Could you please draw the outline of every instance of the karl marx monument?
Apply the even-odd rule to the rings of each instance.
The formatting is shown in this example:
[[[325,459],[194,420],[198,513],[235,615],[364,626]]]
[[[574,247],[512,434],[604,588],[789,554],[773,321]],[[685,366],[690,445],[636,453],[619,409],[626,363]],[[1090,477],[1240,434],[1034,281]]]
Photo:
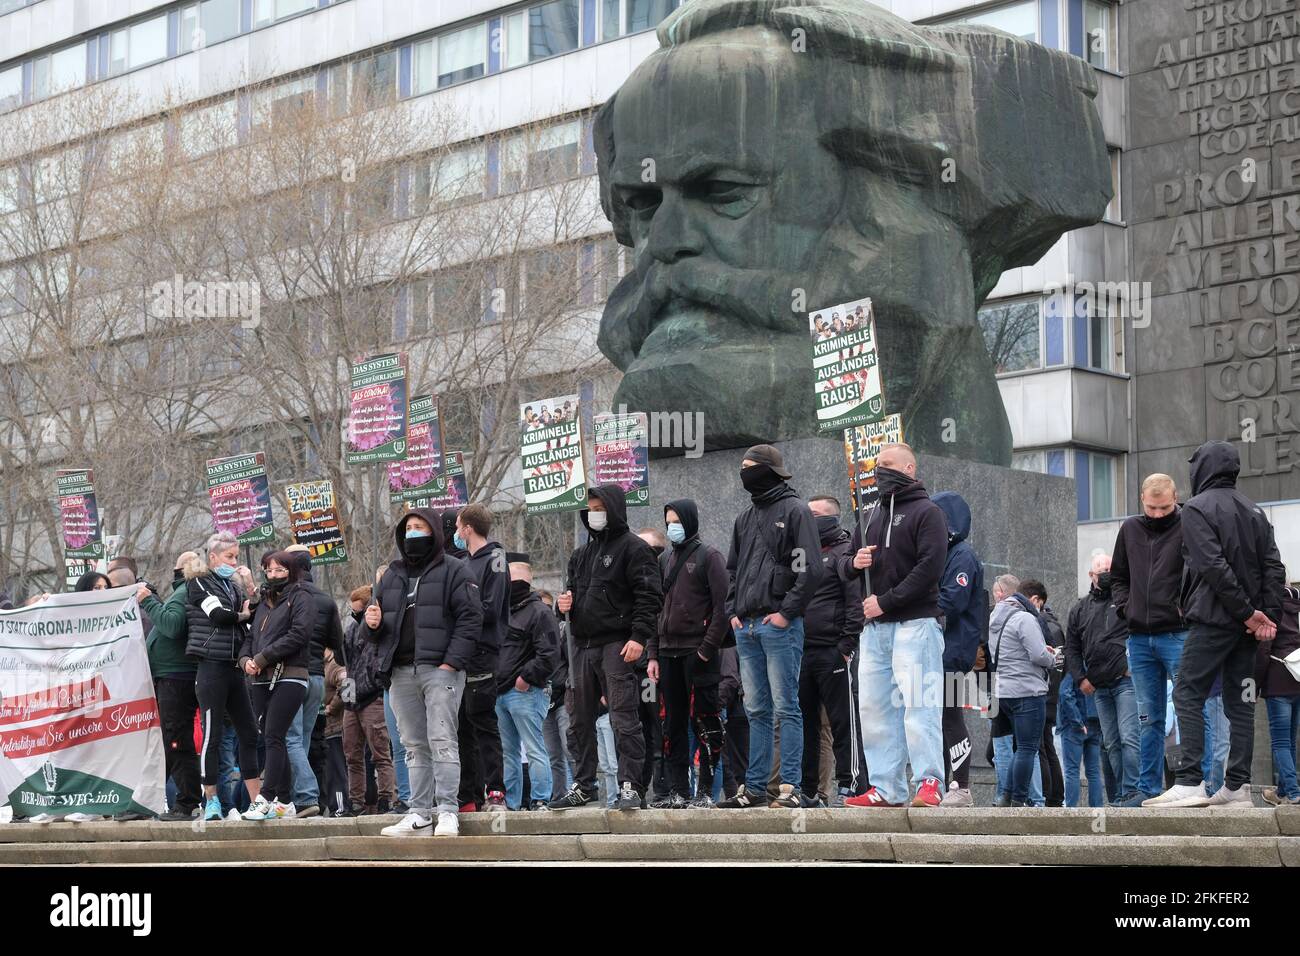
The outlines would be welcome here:
[[[1062,233],[1100,220],[1112,191],[1091,66],[1081,60],[998,31],[957,25],[918,27],[862,0],[691,0],[659,25],[658,47],[599,111],[594,128],[602,202],[619,242],[634,249],[634,265],[608,299],[599,330],[600,350],[625,374],[613,401],[638,411],[703,412],[706,450],[718,450],[816,435],[808,312],[868,296],[873,298],[887,411],[901,413],[907,440],[922,452],[1003,466],[1011,461],[1010,429],[975,312],[1005,269],[1035,263]]]

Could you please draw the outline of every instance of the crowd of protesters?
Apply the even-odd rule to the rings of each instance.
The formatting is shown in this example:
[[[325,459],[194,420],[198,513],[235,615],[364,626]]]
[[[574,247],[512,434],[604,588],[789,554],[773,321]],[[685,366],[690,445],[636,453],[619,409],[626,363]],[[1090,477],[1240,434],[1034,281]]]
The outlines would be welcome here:
[[[161,719],[172,819],[265,821],[315,815],[398,814],[384,836],[457,835],[459,813],[481,810],[568,810],[592,803],[614,808],[972,807],[970,717],[987,718],[997,806],[1079,806],[1085,792],[1089,806],[1249,807],[1255,700],[1265,698],[1276,778],[1261,797],[1272,804],[1300,803],[1294,752],[1300,712],[1300,593],[1289,587],[1265,513],[1234,488],[1240,463],[1231,444],[1209,441],[1190,458],[1192,497],[1181,504],[1172,478],[1153,474],[1141,484],[1141,513],[1122,522],[1112,553],[1092,556],[1089,591],[1059,620],[1041,582],[1001,573],[986,586],[970,505],[953,491],[929,496],[908,445],[885,445],[876,459],[877,502],[854,521],[833,495],[798,496],[780,451],[767,444],[748,449],[738,478],[750,497],[724,550],[701,538],[699,504],[687,498],[668,503],[661,526],[632,532],[619,486],[594,487],[580,516],[590,535],[569,558],[562,593],[534,589],[528,554],[509,552],[492,537],[493,512],[478,502],[454,512],[409,509],[394,525],[394,558],[340,607],[315,584],[305,547],[268,552],[261,559],[262,584],[239,562],[236,538],[220,532],[175,562],[171,593],[163,600],[126,558],[82,579],[77,589],[137,585]]]

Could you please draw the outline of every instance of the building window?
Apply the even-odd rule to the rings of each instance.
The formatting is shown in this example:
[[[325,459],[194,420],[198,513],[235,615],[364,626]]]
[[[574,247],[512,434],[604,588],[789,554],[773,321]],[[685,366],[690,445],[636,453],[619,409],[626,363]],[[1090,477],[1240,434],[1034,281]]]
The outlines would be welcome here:
[[[440,270],[428,280],[432,295],[431,315],[438,317],[435,332],[472,328],[478,324],[482,316],[481,276],[472,266]]]
[[[997,373],[1013,372],[1043,367],[1041,299],[1036,298],[1031,300],[1003,301],[986,304],[979,310],[978,317],[985,343]]]
[[[437,210],[477,200],[484,196],[486,180],[486,164],[482,144],[449,152],[416,165],[415,186],[415,210],[417,214],[430,210]]]
[[[316,88],[315,73],[258,90],[252,95],[252,127],[255,135],[264,135],[270,132],[276,124],[289,121],[313,102]]]
[[[0,16],[17,10],[26,5],[27,0],[0,0]]]
[[[254,27],[260,27],[316,7],[316,0],[255,0]]]
[[[179,41],[181,52],[201,50],[205,47],[234,37],[240,33],[240,0],[203,0],[182,8]]]
[[[437,37],[437,87],[440,88],[482,76],[486,73],[487,48],[487,23],[480,23],[465,29]]]
[[[236,145],[238,130],[238,110],[235,100],[229,100],[186,113],[181,119],[180,128],[182,149],[188,157],[193,158]]]
[[[622,0],[601,0],[600,9],[601,26],[599,34],[602,40],[611,40],[621,36],[624,31],[621,22]]]
[[[85,85],[87,73],[87,55],[85,41],[49,54],[42,56],[33,61],[33,99],[42,99]]]
[[[986,26],[1002,30],[1022,39],[1037,42],[1039,38],[1038,5],[1036,0],[1026,0],[1026,2],[1015,3],[977,12],[963,17],[945,22]]]
[[[1112,183],[1113,195],[1106,209],[1104,216],[1105,221],[1119,223],[1123,222],[1121,199],[1121,150],[1111,147],[1108,151]]]
[[[1115,28],[1116,16],[1111,4],[1094,0],[1085,0],[1083,12],[1084,22],[1084,58],[1095,67],[1112,70],[1116,68],[1116,42]]]
[[[579,118],[510,136],[503,144],[502,151],[501,193],[510,193],[564,181],[578,175],[582,137],[582,125]]]
[[[505,16],[505,46],[502,59],[503,65],[507,68],[523,65],[528,61],[528,44],[527,40],[528,26],[528,15],[525,10]]]
[[[167,55],[167,15],[162,15],[130,26],[127,31],[128,39],[127,69],[132,69],[165,59]]]
[[[352,69],[352,105],[355,110],[372,109],[394,101],[397,94],[397,55],[394,50],[362,58],[355,62]]]
[[[579,40],[579,15],[578,0],[554,0],[529,9],[529,60],[534,61],[577,49]]]
[[[1112,301],[1107,291],[1100,287],[1091,294],[1075,291],[1075,310],[1076,322],[1084,323],[1086,330],[1086,355],[1076,356],[1076,363],[1092,369],[1107,371],[1116,370],[1113,338],[1113,309],[1121,304],[1117,301]],[[1078,336],[1084,333],[1076,332]]]
[[[21,104],[22,98],[22,68],[21,64],[0,71],[0,111],[5,111],[15,108]]]
[[[627,18],[626,33],[634,33],[656,28],[661,21],[677,7],[677,0],[626,0],[627,8]]]

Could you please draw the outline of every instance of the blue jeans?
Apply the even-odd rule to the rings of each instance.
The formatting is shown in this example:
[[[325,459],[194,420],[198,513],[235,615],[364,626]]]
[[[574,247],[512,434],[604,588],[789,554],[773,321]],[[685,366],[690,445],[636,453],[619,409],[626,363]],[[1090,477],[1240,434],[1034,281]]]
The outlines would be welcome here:
[[[285,735],[285,742],[292,775],[293,801],[296,807],[319,806],[318,781],[308,759],[308,749],[324,697],[324,676],[312,675],[309,680],[305,699],[296,720],[291,721]]]
[[[905,804],[909,794],[906,769],[910,760],[913,781],[918,787],[925,778],[945,780],[941,715],[944,701],[942,654],[944,647],[942,631],[934,617],[894,623],[867,623],[862,635],[859,668],[859,701],[864,749],[871,782],[888,804]]]
[[[406,760],[406,751],[401,742],[397,727],[396,718],[391,703],[391,691],[384,691],[384,697],[385,717],[390,741],[399,800],[403,803],[409,805],[410,795],[409,773]]]
[[[1038,758],[1046,716],[1046,695],[1041,696],[999,699],[999,706],[1007,715],[1013,728],[1014,754],[1011,763],[1010,785],[1012,806],[1024,806],[1030,802],[1030,782],[1036,770],[1040,775],[1039,792],[1037,796],[1041,799],[1041,772]]]
[[[1300,796],[1300,785],[1297,781],[1296,754],[1297,732],[1300,728],[1300,697],[1294,696],[1265,697],[1269,726],[1274,776],[1279,796],[1291,798]]]
[[[228,721],[223,727],[220,745],[220,780],[218,791],[224,814],[233,809],[243,812],[248,806],[247,792],[242,783],[243,778],[238,763],[238,737],[232,725]]]
[[[1137,788],[1150,797],[1164,792],[1164,764],[1168,684],[1176,675],[1187,631],[1186,630],[1161,634],[1131,634],[1128,640],[1128,657],[1137,701],[1139,732],[1139,772]]]
[[[615,739],[609,714],[605,713],[596,720],[598,763],[601,778],[604,782],[606,807],[613,807],[617,800],[619,793],[617,773],[617,759]]]
[[[1207,793],[1212,795],[1222,787],[1225,781],[1226,764],[1230,746],[1230,723],[1223,709],[1222,694],[1215,694],[1207,699],[1203,709],[1204,733],[1204,755],[1202,761],[1202,774]]]
[[[994,767],[996,775],[996,797],[1001,798],[1004,794],[1010,799],[1012,791],[1011,782],[1011,775],[1014,756],[1013,734],[993,738],[994,752]],[[1036,759],[1030,781],[1028,796],[1028,803],[1037,807],[1045,806],[1045,798],[1042,792],[1041,779],[1041,763]]]
[[[522,692],[514,688],[497,697],[495,705],[502,750],[506,801],[509,809],[520,809],[523,786],[520,752],[521,745],[527,757],[531,801],[550,801],[552,794],[552,780],[551,767],[543,736],[543,725],[549,706],[550,695],[546,689],[531,686],[528,691]]]
[[[1088,719],[1086,733],[1077,726],[1065,728],[1062,732],[1062,753],[1065,794],[1065,806],[1070,807],[1079,807],[1080,793],[1080,763],[1082,762],[1088,784],[1089,807],[1101,807],[1105,804],[1101,757],[1101,726],[1097,719]]]
[[[1110,687],[1094,689],[1094,697],[1102,729],[1103,746],[1117,783],[1116,803],[1127,799],[1136,794],[1139,772],[1139,731],[1136,696],[1132,679],[1126,675]]]
[[[794,618],[785,629],[762,623],[761,617],[742,618],[742,627],[735,633],[750,728],[749,762],[745,783],[747,793],[757,796],[766,793],[772,765],[775,730],[778,720],[780,728],[780,782],[800,789],[802,774],[803,740],[803,721],[798,698],[798,688],[804,641],[803,618]]]

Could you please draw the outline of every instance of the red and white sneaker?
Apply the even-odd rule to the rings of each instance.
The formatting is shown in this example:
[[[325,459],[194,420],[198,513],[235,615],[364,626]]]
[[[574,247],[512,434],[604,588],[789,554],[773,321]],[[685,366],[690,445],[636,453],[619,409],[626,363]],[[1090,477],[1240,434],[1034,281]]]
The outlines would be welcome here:
[[[943,795],[941,781],[931,776],[923,779],[911,803],[911,807],[937,807],[941,805]]]
[[[471,801],[460,806],[458,812],[462,814],[470,813],[474,813],[478,811],[477,803]]]
[[[887,802],[876,787],[871,787],[867,792],[859,796],[846,797],[843,804],[848,807],[882,808],[897,807],[902,805]]]

